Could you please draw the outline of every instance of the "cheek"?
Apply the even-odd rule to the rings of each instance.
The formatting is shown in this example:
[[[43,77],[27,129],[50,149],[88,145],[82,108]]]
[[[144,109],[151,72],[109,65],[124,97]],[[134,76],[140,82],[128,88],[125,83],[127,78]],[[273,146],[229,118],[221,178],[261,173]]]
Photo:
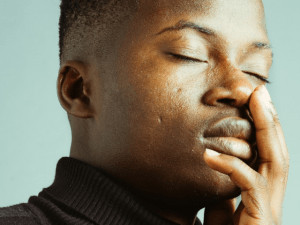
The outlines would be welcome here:
[[[201,97],[206,88],[207,78],[204,71],[199,71],[198,65],[189,65],[177,64],[170,62],[158,54],[145,50],[144,49],[143,53],[133,54],[133,50],[128,60],[124,60],[120,67],[122,70],[119,77],[119,87],[125,91],[127,96],[124,100],[128,106],[127,110],[128,114],[129,127],[128,134],[131,146],[135,146],[136,149],[143,149],[149,154],[154,151],[171,151],[175,152],[185,148],[192,150],[195,144],[197,136],[202,126],[203,113],[205,113],[204,108],[201,104]],[[126,61],[131,63],[124,64]]]
[[[173,88],[177,91],[161,91],[164,90],[159,88],[150,90],[148,89],[143,89],[143,92],[137,95],[131,106],[132,107],[129,119],[132,129],[129,130],[130,146],[137,151],[136,156],[142,154],[146,161],[153,163],[152,161],[161,162],[167,159],[167,161],[174,165],[178,165],[183,156],[192,152],[197,144],[197,136],[199,132],[199,127],[201,127],[200,121],[195,119],[197,116],[193,107],[189,105],[190,101],[183,96],[184,88]]]

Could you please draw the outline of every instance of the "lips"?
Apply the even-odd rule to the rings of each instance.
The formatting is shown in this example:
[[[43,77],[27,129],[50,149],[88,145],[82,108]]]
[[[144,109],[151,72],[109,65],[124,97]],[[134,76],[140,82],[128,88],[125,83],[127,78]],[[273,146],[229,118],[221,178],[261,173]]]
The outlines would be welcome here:
[[[236,117],[228,117],[218,121],[212,125],[209,129],[205,131],[202,141],[206,148],[212,149],[221,153],[231,155],[239,158],[243,160],[250,160],[253,155],[250,142],[253,140],[253,128],[251,124],[248,120]]]

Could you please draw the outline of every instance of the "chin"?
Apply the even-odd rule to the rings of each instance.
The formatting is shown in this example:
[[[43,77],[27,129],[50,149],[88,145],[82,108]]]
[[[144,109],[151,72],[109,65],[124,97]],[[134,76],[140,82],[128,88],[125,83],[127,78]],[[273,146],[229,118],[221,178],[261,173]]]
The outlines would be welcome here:
[[[219,201],[226,200],[238,197],[241,193],[240,189],[229,180],[229,183],[227,178],[223,180],[221,182],[220,179],[218,183],[213,182],[211,183],[206,183],[205,187],[194,187],[194,189],[191,189],[191,187],[187,187],[190,189],[180,190],[183,191],[178,193],[177,197],[171,197],[172,200],[169,199],[169,203],[170,202],[175,199],[177,203],[179,202],[187,207],[195,208],[199,210],[207,206],[208,205],[213,204]]]
[[[222,174],[218,172],[215,173],[218,173],[213,175],[215,176],[211,176],[212,178],[208,184],[205,188],[207,190],[204,194],[206,197],[208,201],[213,201],[224,200],[234,198],[240,195],[241,192],[239,187],[234,184],[227,175]]]
[[[202,167],[198,169],[193,170],[199,175],[197,176],[189,176],[188,179],[181,178],[185,181],[183,182],[179,182],[180,179],[177,180],[177,184],[181,187],[177,191],[181,192],[180,196],[184,197],[189,200],[189,204],[197,205],[200,208],[205,207],[205,205],[212,203],[216,201],[224,200],[234,198],[240,195],[241,192],[239,187],[234,184],[231,180],[228,175],[223,174],[206,167]],[[186,176],[185,178],[187,178],[187,173]]]

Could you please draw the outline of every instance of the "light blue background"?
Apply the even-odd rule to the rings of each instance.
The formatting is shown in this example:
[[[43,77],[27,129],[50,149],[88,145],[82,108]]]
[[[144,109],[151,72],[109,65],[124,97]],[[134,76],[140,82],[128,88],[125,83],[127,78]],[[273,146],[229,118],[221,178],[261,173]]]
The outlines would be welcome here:
[[[70,142],[70,131],[66,115],[59,105],[56,95],[56,79],[59,66],[58,55],[58,34],[59,0],[0,0],[0,138],[0,206],[5,206],[27,201],[29,196],[38,194],[41,189],[50,185],[53,181],[56,163],[60,157],[68,155]],[[300,120],[300,74],[299,70],[300,60],[299,54],[300,50],[300,2],[296,0],[264,0],[266,12],[268,32],[274,49],[274,64],[271,71],[271,79],[272,83],[269,87],[272,97],[280,117],[285,134],[290,153],[291,162],[289,181],[284,205],[283,224],[297,224],[300,199],[299,189],[300,185],[300,152],[298,147]]]

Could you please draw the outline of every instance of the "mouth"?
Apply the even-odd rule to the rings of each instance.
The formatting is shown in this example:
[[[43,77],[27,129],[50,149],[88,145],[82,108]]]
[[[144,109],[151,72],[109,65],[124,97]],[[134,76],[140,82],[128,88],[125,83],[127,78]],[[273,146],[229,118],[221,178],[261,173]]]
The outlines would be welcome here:
[[[229,155],[237,157],[245,161],[249,161],[253,158],[254,140],[254,130],[252,124],[248,120],[236,117],[228,117],[218,121],[212,125],[209,129],[205,131],[204,135],[201,139],[202,144],[207,148],[212,149],[218,152]]]

